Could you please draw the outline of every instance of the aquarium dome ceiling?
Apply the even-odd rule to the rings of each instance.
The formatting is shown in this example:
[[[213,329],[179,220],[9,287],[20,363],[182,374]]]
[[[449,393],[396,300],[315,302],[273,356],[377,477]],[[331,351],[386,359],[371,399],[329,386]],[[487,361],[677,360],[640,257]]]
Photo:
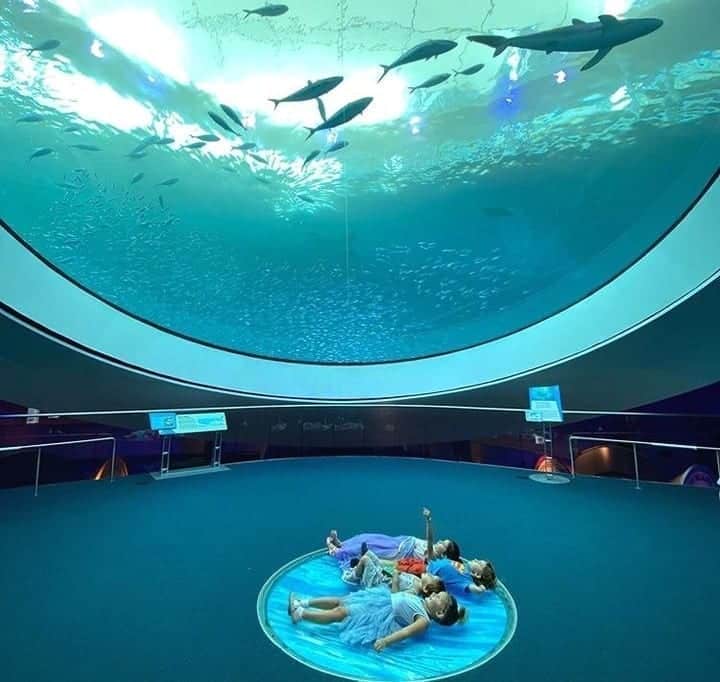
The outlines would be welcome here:
[[[3,93],[4,181],[0,187],[1,216],[17,238],[65,278],[118,311],[164,332],[225,352],[302,364],[361,365],[448,355],[512,336],[577,305],[615,280],[662,242],[708,185],[720,158],[719,114],[720,58],[717,42],[720,6],[700,0],[541,0],[484,0],[469,2],[288,0],[285,5],[219,0],[9,0],[0,11],[0,83]]]

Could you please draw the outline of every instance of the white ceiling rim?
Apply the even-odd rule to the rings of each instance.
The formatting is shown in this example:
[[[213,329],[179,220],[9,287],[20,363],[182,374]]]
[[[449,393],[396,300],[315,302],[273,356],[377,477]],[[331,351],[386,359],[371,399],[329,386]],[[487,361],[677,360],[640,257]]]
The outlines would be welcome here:
[[[720,184],[716,181],[674,231],[633,266],[587,298],[545,320],[513,334],[478,346],[440,356],[401,362],[349,366],[304,364],[251,357],[210,347],[167,333],[122,313],[89,294],[47,266],[5,230],[0,230],[0,301],[18,313],[74,343],[130,366],[183,383],[234,393],[298,400],[375,400],[424,396],[481,387],[547,368],[612,341],[674,307],[717,277],[720,266]]]

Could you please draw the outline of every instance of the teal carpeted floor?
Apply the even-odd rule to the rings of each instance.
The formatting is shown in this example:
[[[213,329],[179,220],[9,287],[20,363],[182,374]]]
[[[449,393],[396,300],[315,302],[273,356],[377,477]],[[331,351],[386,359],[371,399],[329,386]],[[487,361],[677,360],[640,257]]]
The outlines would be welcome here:
[[[330,526],[347,535],[360,531],[422,534],[421,505],[431,506],[439,535],[458,538],[464,554],[491,558],[518,605],[518,629],[512,642],[497,658],[460,679],[541,682],[607,681],[700,682],[717,677],[720,611],[720,505],[716,492],[647,484],[636,492],[631,482],[587,478],[565,486],[542,486],[529,481],[525,472],[463,464],[374,458],[309,459],[237,465],[230,472],[157,482],[147,477],[43,487],[37,500],[28,488],[0,492],[0,678],[5,682],[131,682],[310,681],[330,679],[291,660],[265,638],[256,620],[256,594],[271,573],[292,559],[320,546]]]

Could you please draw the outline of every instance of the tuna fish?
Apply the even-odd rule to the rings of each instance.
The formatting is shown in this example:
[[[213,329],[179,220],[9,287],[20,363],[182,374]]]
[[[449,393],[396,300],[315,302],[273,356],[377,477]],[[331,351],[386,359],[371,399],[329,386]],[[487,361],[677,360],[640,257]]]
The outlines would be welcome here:
[[[42,157],[54,153],[53,149],[47,147],[43,147],[38,149],[30,156],[29,160]]]
[[[343,149],[349,146],[349,142],[345,141],[337,141],[330,147],[325,151],[326,155]]]
[[[449,40],[427,40],[408,50],[390,65],[381,65],[383,72],[378,82],[382,81],[389,71],[404,65],[414,62],[434,58],[453,49],[457,46],[456,42]]]
[[[459,71],[457,70],[454,71],[455,75],[472,75],[477,73],[484,68],[484,64],[477,64]]]
[[[440,84],[444,82],[450,78],[452,74],[448,73],[444,73],[432,77],[428,79],[419,85],[409,88],[410,93],[414,92],[418,89],[425,89],[433,87]]]
[[[314,150],[306,157],[302,165],[302,170],[304,170],[306,166],[321,154],[321,150]]]
[[[28,55],[32,54],[35,52],[46,52],[54,50],[60,46],[60,41],[55,39],[50,39],[28,49],[27,52]]]
[[[289,9],[287,5],[281,4],[267,4],[265,6],[251,10],[247,9],[242,9],[246,13],[244,18],[246,19],[252,14],[264,17],[276,17],[285,14]]]
[[[233,146],[234,151],[235,150],[244,151],[248,151],[253,150],[257,148],[257,144],[252,142],[248,142],[242,144]]]
[[[27,114],[22,116],[16,120],[16,123],[35,123],[44,121],[44,117],[38,114]]]
[[[86,144],[74,144],[69,146],[82,151],[97,152],[103,151],[100,148],[94,145]]]
[[[208,112],[208,114],[213,121],[219,126],[225,130],[235,135],[238,135],[238,133],[232,129],[224,119],[218,115],[213,112]]]
[[[365,97],[349,103],[343,107],[320,125],[314,128],[307,128],[309,133],[306,139],[308,139],[314,134],[319,131],[332,129],[345,124],[352,120],[362,113],[370,104],[374,99],[371,97]]]
[[[236,112],[229,106],[221,103],[220,107],[229,118],[239,126],[243,129],[246,129],[240,118]]]
[[[344,80],[341,76],[322,79],[314,82],[309,80],[307,85],[300,89],[283,98],[268,100],[274,103],[275,109],[280,103],[291,102],[299,102],[317,99],[326,94],[338,86]]]

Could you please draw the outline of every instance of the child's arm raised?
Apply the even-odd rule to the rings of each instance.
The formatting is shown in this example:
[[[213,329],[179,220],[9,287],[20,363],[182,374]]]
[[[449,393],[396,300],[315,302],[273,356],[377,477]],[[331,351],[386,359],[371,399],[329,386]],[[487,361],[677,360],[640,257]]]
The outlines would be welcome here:
[[[426,559],[428,562],[435,558],[434,554],[433,545],[434,540],[433,535],[432,520],[431,511],[427,508],[423,508],[423,515],[426,521],[426,542],[427,546],[426,555]]]

